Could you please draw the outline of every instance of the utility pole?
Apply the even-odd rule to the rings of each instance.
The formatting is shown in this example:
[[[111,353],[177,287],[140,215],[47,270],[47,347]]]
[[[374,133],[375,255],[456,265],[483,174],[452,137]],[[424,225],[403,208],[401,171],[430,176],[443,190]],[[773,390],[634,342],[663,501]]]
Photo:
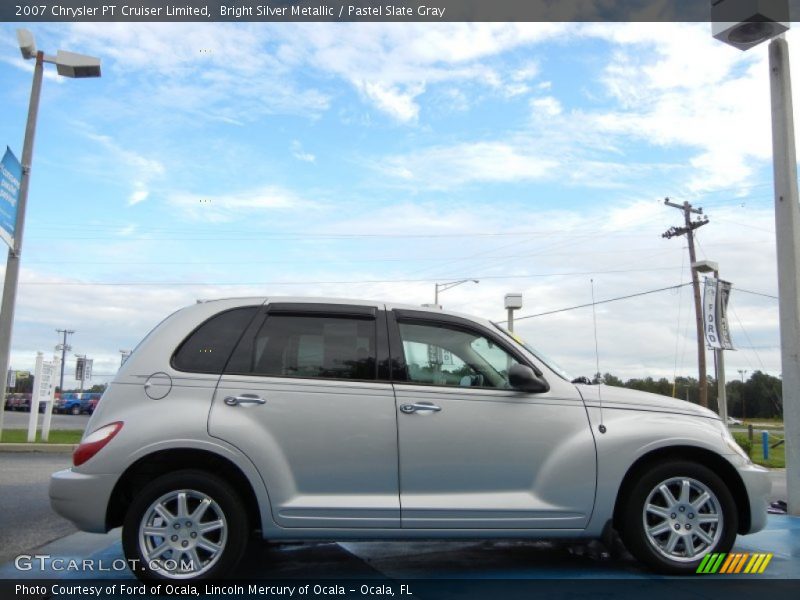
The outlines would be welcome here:
[[[706,362],[704,332],[701,301],[700,296],[699,278],[696,270],[693,265],[691,269],[696,319],[696,327],[698,354],[699,386],[699,399],[701,406],[708,407]],[[683,210],[685,221],[684,227],[673,226],[661,236],[668,239],[686,234],[688,242],[690,258],[690,264],[694,265],[696,261],[693,232],[700,227],[708,223],[708,218],[704,216],[696,221],[691,220],[692,213],[703,216],[703,208],[694,208],[687,200],[682,204],[670,203],[669,198],[665,198],[665,205]]]
[[[63,389],[64,373],[66,352],[72,349],[67,343],[67,336],[76,332],[73,330],[65,330],[56,329],[57,333],[63,334],[63,342],[56,346],[56,350],[61,350],[60,382],[59,387],[60,392],[63,393]]]
[[[738,371],[741,377],[742,386],[741,389],[741,394],[742,416],[742,421],[744,421],[746,416],[745,403],[745,394],[744,396],[745,388],[744,390],[745,382],[745,376],[748,371],[744,369],[739,369]]]

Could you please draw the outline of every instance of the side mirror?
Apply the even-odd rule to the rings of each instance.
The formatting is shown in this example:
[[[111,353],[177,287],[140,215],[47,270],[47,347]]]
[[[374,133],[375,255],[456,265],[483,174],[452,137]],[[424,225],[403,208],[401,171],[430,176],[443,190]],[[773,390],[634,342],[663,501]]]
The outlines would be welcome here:
[[[513,389],[525,392],[534,393],[541,393],[549,391],[550,387],[543,377],[538,377],[531,368],[525,365],[515,364],[510,367],[508,374],[509,376],[509,382]]]

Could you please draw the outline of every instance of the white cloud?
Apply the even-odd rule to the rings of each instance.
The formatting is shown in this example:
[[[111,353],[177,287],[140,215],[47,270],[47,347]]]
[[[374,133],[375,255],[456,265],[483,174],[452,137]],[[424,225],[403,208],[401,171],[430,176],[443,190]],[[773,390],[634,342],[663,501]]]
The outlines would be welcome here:
[[[551,170],[558,166],[555,160],[515,146],[509,143],[497,142],[478,142],[450,146],[432,147],[406,155],[387,157],[374,167],[378,170],[416,185],[427,188],[444,188],[479,182],[526,181],[542,179]]]
[[[614,50],[601,80],[608,94],[619,104],[619,108],[594,114],[594,128],[599,132],[643,141],[653,146],[690,148],[696,153],[690,162],[693,168],[687,184],[688,190],[699,191],[744,184],[750,180],[758,163],[771,156],[768,69],[765,58],[766,45],[744,53],[724,45],[710,36],[707,24],[636,24],[611,26],[595,24],[584,27],[581,34],[603,38],[613,44]]]
[[[229,222],[237,220],[246,219],[248,215],[274,211],[285,211],[291,209],[318,207],[318,203],[302,199],[293,192],[278,186],[268,185],[259,188],[226,194],[203,194],[191,192],[172,192],[167,199],[168,203],[182,213],[200,221],[217,222]]]
[[[399,122],[414,123],[419,117],[419,97],[433,85],[441,83],[474,82],[501,89],[506,94],[522,93],[524,83],[536,76],[536,67],[531,62],[506,76],[484,63],[504,51],[555,37],[565,29],[565,24],[543,23],[451,23],[443,24],[341,23],[337,24],[305,24],[281,28],[279,34],[293,40],[295,56],[322,72],[335,74],[347,81],[370,103]]]
[[[536,98],[530,101],[531,106],[535,112],[551,117],[561,114],[563,110],[560,102],[555,98],[551,96],[544,96],[546,97]]]
[[[311,163],[315,162],[316,158],[314,154],[304,151],[302,145],[298,140],[294,140],[291,145],[292,156],[298,160]]]
[[[91,131],[84,131],[84,135],[101,146],[104,152],[103,158],[98,160],[108,161],[107,170],[118,173],[123,173],[132,189],[128,197],[128,204],[132,206],[145,201],[150,195],[150,186],[152,182],[161,179],[166,171],[164,165],[158,160],[123,147],[111,136],[95,133]]]

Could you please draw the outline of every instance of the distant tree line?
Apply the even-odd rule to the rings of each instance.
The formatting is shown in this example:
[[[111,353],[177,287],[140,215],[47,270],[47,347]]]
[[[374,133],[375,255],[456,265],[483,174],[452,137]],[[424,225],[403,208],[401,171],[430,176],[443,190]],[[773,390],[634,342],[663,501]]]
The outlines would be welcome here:
[[[738,379],[726,382],[726,392],[729,416],[737,418],[774,418],[783,416],[782,399],[782,384],[781,379],[756,370],[745,383]],[[673,383],[665,378],[655,379],[651,377],[630,379],[624,382],[618,377],[607,372],[602,378],[604,383],[611,386],[624,387],[673,397]],[[699,387],[697,379],[690,377],[676,377],[674,389],[674,397],[699,404]],[[717,382],[713,377],[709,377],[708,398],[710,409],[717,411]],[[594,383],[600,379],[596,373]]]

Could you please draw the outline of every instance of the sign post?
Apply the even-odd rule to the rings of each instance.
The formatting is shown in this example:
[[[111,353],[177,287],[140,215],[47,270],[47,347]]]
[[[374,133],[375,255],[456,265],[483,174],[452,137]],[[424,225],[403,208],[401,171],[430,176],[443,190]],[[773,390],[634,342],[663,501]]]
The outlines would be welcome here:
[[[37,352],[34,374],[34,379],[32,391],[29,420],[27,437],[27,441],[32,444],[36,439],[36,432],[38,419],[39,401],[39,394],[38,390],[40,382],[42,381],[43,365],[43,353]]]
[[[39,407],[42,402],[50,404],[46,407],[45,420],[47,434],[49,435],[50,420],[53,406],[53,378],[55,362],[45,362],[43,358],[43,353],[37,352],[34,380],[33,384],[28,429],[27,442],[32,443],[36,441],[36,433],[38,421]],[[42,440],[46,441],[44,424],[43,426]]]
[[[59,372],[60,368],[60,358],[54,355],[52,363],[49,363],[50,367],[48,386],[47,404],[44,415],[42,427],[41,439],[44,443],[48,441],[54,407],[55,388],[54,381],[55,374]]]

